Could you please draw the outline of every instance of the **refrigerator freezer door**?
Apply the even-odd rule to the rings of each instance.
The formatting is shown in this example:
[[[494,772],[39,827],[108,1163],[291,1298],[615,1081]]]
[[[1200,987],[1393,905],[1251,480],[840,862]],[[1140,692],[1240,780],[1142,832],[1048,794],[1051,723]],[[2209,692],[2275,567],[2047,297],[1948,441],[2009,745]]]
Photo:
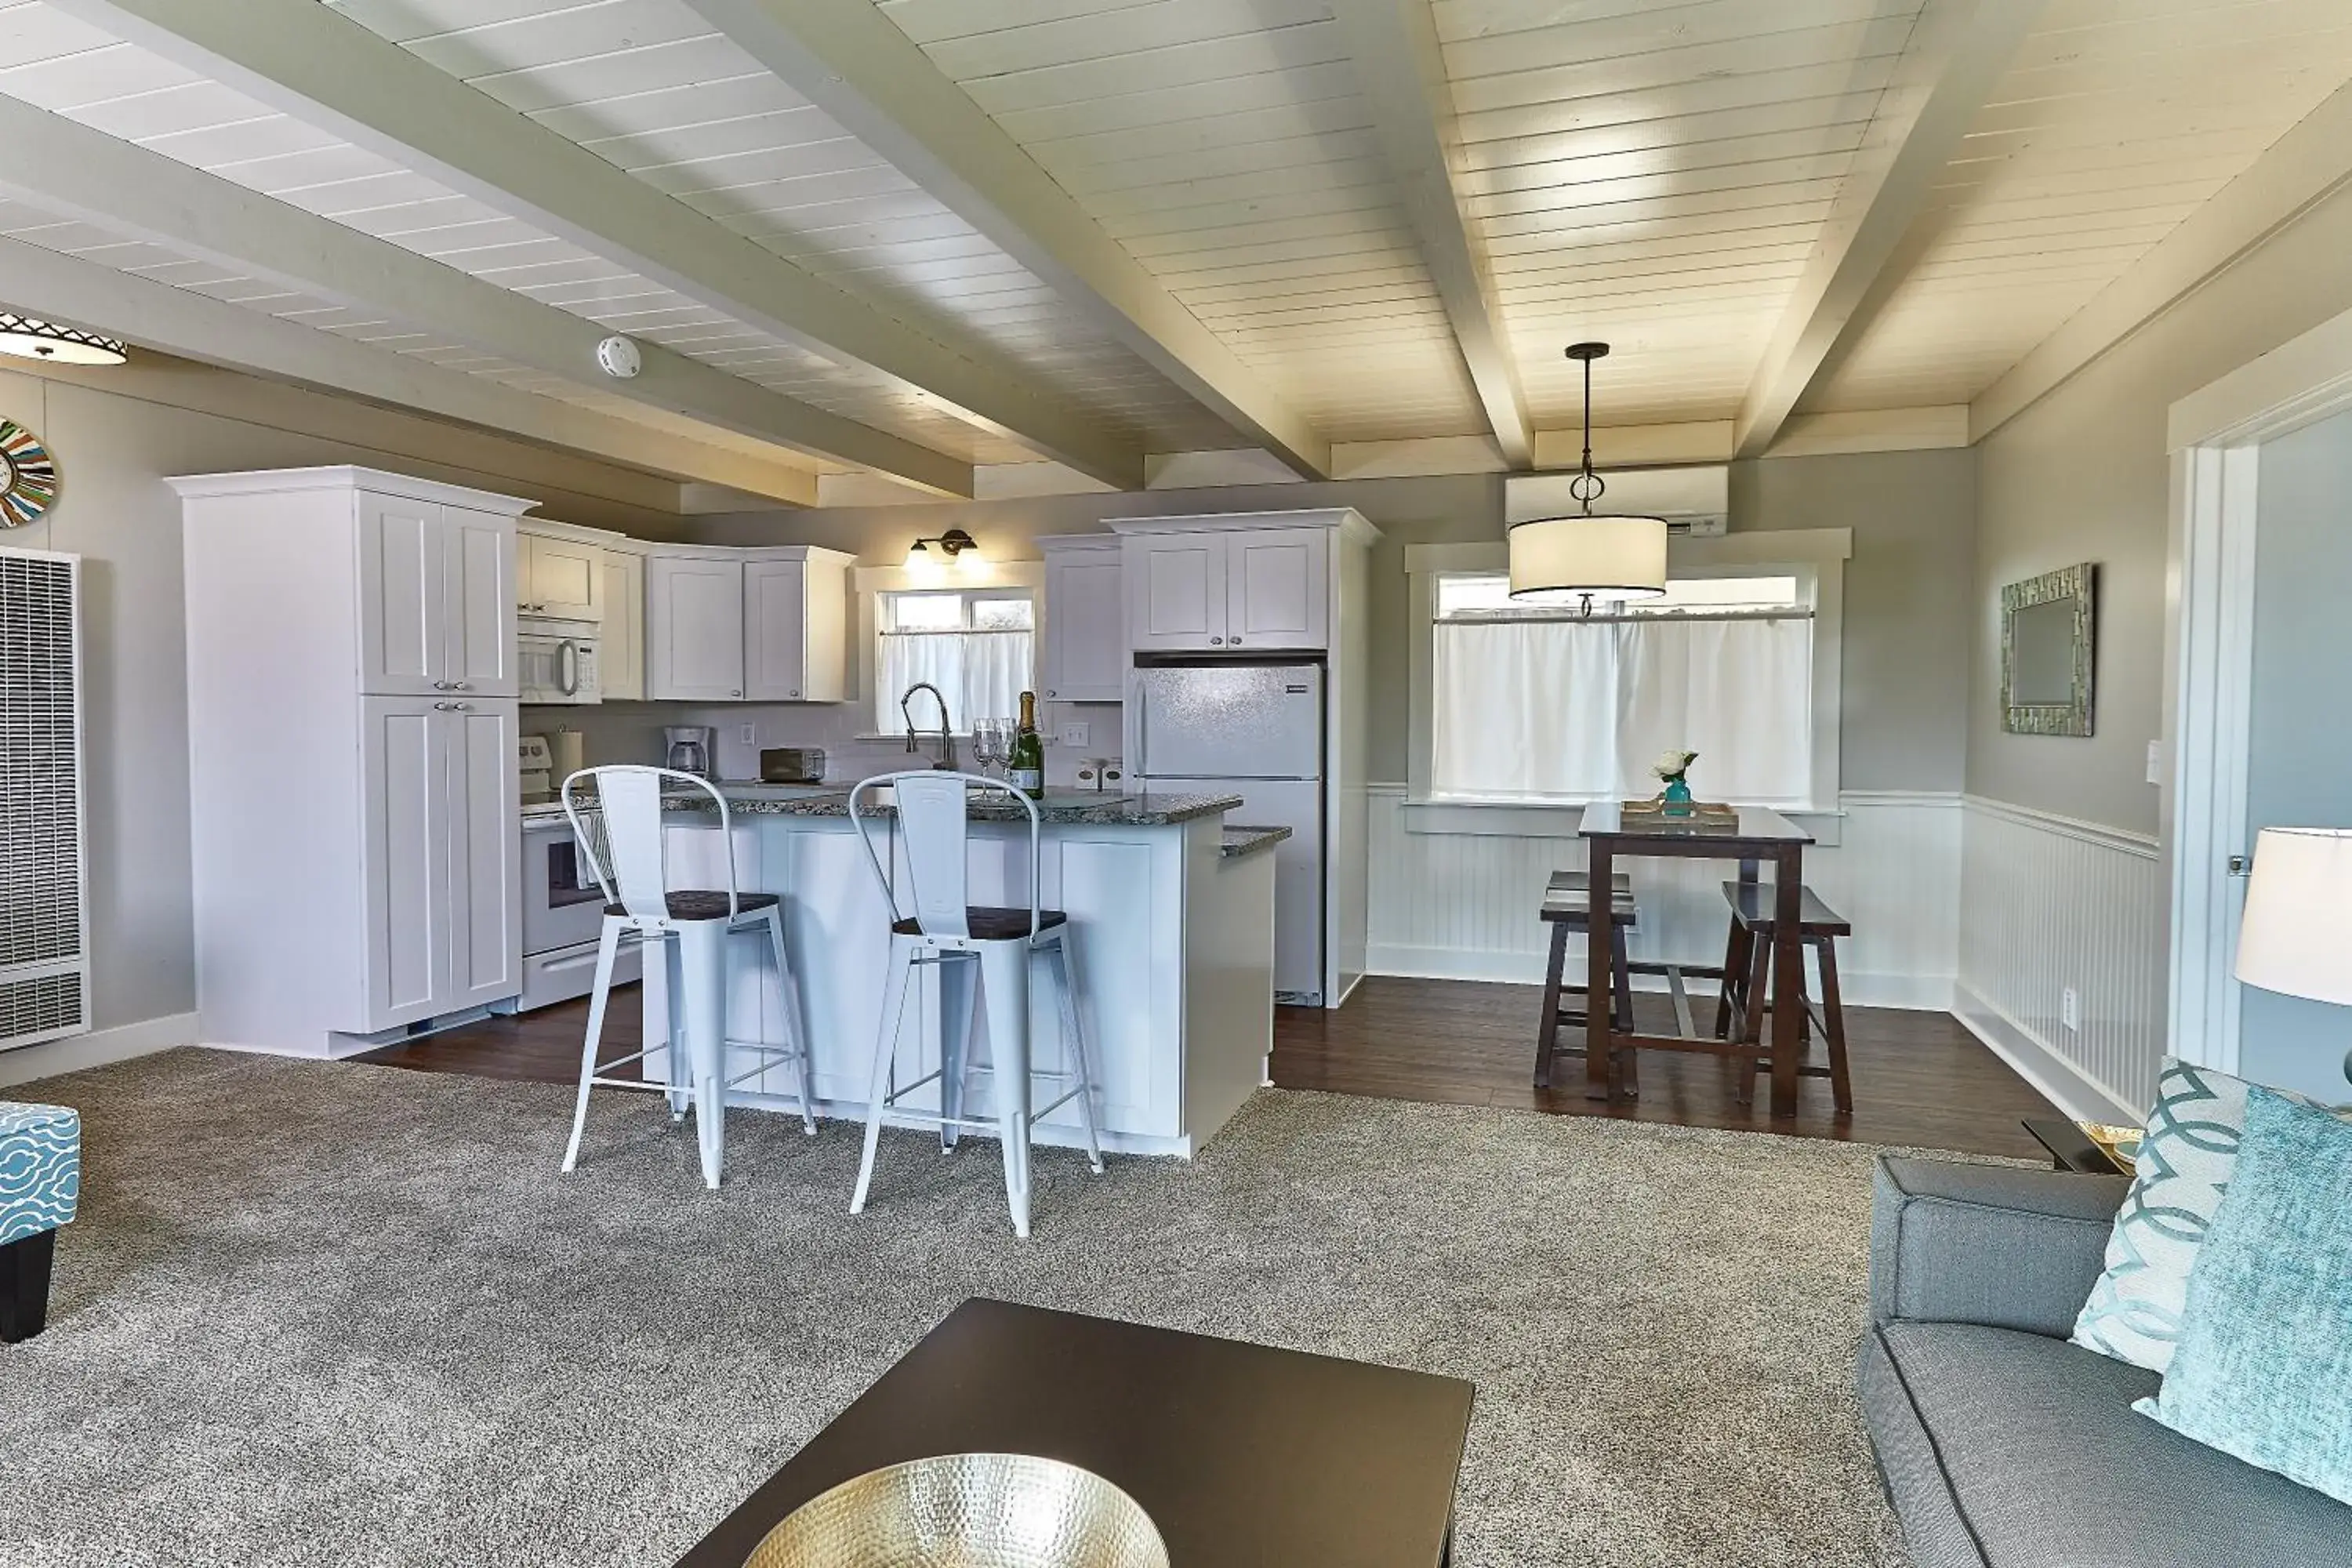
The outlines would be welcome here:
[[[1132,759],[1136,774],[1164,779],[1313,779],[1322,776],[1324,670],[1316,665],[1204,664],[1140,668],[1134,673],[1138,756]]]
[[[1279,1002],[1320,1005],[1325,985],[1325,856],[1323,785],[1319,782],[1241,778],[1155,778],[1142,781],[1147,791],[1242,795],[1244,805],[1225,814],[1224,823],[1234,826],[1281,826],[1292,827],[1292,837],[1267,850],[1276,859],[1276,946],[1274,984]]]

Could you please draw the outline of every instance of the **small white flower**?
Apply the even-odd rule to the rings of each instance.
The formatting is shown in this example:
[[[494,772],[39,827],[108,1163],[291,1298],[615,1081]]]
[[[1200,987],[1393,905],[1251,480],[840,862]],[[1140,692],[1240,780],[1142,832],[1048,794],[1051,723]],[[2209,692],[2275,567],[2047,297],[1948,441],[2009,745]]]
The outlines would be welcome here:
[[[1662,780],[1669,781],[1685,774],[1698,754],[1695,752],[1678,749],[1669,749],[1661,754],[1652,772]]]

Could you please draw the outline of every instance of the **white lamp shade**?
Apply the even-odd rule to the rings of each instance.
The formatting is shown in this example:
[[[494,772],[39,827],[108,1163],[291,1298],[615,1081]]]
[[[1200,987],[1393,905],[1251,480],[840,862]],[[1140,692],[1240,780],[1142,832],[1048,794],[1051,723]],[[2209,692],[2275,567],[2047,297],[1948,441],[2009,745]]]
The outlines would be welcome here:
[[[2259,833],[2234,971],[2241,982],[2281,994],[2352,1005],[2352,829],[2266,828]]]
[[[1586,597],[1619,600],[1659,596],[1666,591],[1668,526],[1663,518],[1636,516],[1574,516],[1517,523],[1508,532],[1510,596],[1517,601],[1538,604],[1573,604]]]

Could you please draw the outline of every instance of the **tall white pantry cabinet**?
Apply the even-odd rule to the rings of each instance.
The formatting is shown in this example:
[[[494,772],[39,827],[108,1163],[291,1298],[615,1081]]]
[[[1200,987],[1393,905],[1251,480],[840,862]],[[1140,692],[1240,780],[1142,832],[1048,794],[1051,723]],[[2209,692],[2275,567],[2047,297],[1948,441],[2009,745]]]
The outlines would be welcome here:
[[[517,517],[536,502],[353,467],[175,478],[184,510],[195,938],[201,1040],[303,1056],[345,1056],[400,1036],[406,1025],[505,999],[520,992],[520,916],[516,644]]]

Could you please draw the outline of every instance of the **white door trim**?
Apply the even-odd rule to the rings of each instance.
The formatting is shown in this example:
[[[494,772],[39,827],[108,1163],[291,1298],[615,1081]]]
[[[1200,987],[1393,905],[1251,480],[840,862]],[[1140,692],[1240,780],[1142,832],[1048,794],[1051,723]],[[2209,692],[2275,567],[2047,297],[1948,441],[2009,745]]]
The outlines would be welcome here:
[[[2352,408],[2352,311],[2347,311],[2173,403],[2168,418],[2172,466],[2166,729],[2172,741],[2165,784],[2165,877],[2169,889],[2168,1040],[2170,1053],[2198,1064],[2234,1072],[2239,1063],[2240,993],[2232,971],[2243,887],[2229,871],[2230,857],[2245,853],[2260,444]]]

